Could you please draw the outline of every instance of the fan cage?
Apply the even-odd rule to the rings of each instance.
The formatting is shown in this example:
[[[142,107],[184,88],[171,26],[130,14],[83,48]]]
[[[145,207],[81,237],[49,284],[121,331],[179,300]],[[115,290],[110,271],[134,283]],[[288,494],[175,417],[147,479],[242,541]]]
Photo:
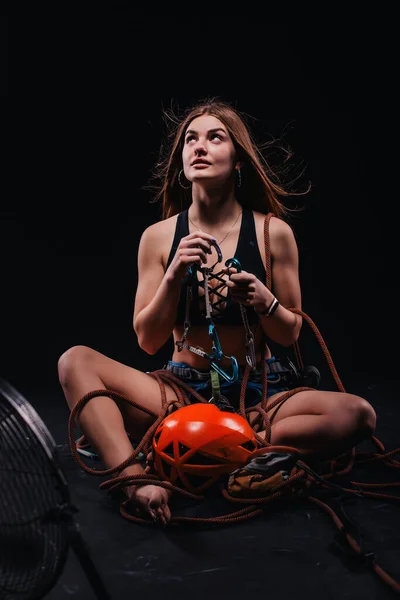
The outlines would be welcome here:
[[[0,491],[0,600],[34,600],[43,597],[55,584],[64,567],[68,552],[69,521],[65,508],[70,506],[66,482],[58,465],[57,448],[48,431],[35,411],[16,391],[0,382]]]

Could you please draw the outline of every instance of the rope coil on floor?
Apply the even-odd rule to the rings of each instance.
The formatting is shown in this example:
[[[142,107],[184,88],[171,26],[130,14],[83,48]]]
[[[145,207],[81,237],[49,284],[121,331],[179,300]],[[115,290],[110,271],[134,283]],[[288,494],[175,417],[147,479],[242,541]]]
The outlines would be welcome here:
[[[69,443],[73,457],[80,467],[90,474],[103,476],[116,474],[135,461],[142,452],[146,457],[151,450],[152,438],[159,424],[169,413],[171,409],[176,409],[192,404],[187,397],[190,392],[197,402],[207,403],[203,397],[168,371],[158,370],[148,374],[159,382],[162,409],[159,414],[113,390],[100,389],[92,391],[81,398],[71,412],[68,427]],[[335,487],[347,494],[399,502],[400,496],[370,491],[376,489],[389,489],[399,487],[400,482],[376,483],[349,481],[354,489],[335,485],[330,480],[335,477],[349,473],[356,464],[364,464],[377,461],[390,468],[400,468],[400,462],[392,458],[400,452],[400,448],[394,449],[388,452],[378,438],[371,436],[371,441],[377,446],[378,452],[356,452],[354,447],[348,452],[326,462],[326,472],[320,475],[302,460],[298,460],[285,481],[273,487],[266,496],[254,498],[241,498],[230,495],[225,487],[221,486],[221,494],[228,501],[241,508],[224,516],[202,518],[198,517],[172,516],[171,525],[190,523],[223,525],[238,523],[262,515],[270,504],[287,497],[305,498],[326,511],[332,519],[339,532],[353,554],[359,557],[388,585],[397,593],[400,593],[400,584],[378,565],[374,556],[365,556],[359,544],[347,530],[345,525],[336,512],[327,504],[311,494],[311,489]],[[84,447],[85,441],[84,437],[75,442],[74,431],[80,413],[89,400],[99,396],[106,396],[124,401],[154,417],[154,422],[130,456],[122,463],[113,468],[102,470],[90,468],[80,457],[77,446]],[[249,368],[244,373],[240,395],[239,413],[246,418],[249,412],[259,412],[251,424],[259,447],[252,455],[253,457],[267,452],[288,452],[298,456],[298,449],[286,446],[274,446],[270,443],[271,435],[271,425],[267,414],[269,410],[284,403],[291,396],[301,391],[315,389],[305,387],[297,388],[284,392],[274,401],[268,405],[266,393],[267,389],[266,364],[263,359],[263,390],[260,408],[245,409],[245,394]],[[156,485],[200,502],[205,496],[194,494],[183,488],[161,480],[156,473],[147,472],[139,475],[116,477],[102,483],[100,488],[109,492],[135,485],[137,486],[149,484]],[[345,391],[338,375],[327,347],[314,323],[304,312],[296,309],[289,309],[303,316],[311,326],[321,346],[332,374],[340,391]],[[129,499],[120,504],[120,513],[126,519],[139,524],[152,525],[150,519],[140,517],[129,512]],[[166,397],[165,382],[172,387],[176,395],[176,400],[168,402]],[[261,430],[266,430],[265,440],[256,433]]]

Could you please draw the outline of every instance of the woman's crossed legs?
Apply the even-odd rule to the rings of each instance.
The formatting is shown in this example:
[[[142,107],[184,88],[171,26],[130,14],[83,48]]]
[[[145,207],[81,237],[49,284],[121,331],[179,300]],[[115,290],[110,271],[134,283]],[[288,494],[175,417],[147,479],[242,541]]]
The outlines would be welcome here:
[[[269,415],[271,422],[271,444],[276,445],[285,445],[297,448],[303,455],[316,455],[320,458],[331,457],[349,449],[371,435],[375,429],[376,415],[371,405],[363,398],[348,393],[311,390],[296,393],[281,405],[270,410]],[[162,409],[159,383],[150,375],[114,360],[90,348],[83,346],[75,346],[66,351],[60,358],[58,365],[59,380],[68,404],[71,410],[83,396],[95,389],[113,390],[146,407],[158,415]],[[127,432],[136,440],[143,436],[156,418],[123,401],[115,401],[107,396],[99,396],[89,401],[82,411],[79,420],[79,424],[86,437],[96,449],[107,468],[117,467],[132,454],[132,445]],[[130,486],[126,494],[155,520],[165,525],[172,517],[168,505],[170,492],[156,485],[147,485],[139,487]],[[137,461],[122,471],[119,475],[135,475],[143,473],[141,464]],[[177,399],[175,393],[169,385],[165,384],[167,402]],[[268,399],[269,404],[283,393],[277,393]],[[254,411],[247,416],[251,422],[258,413]]]

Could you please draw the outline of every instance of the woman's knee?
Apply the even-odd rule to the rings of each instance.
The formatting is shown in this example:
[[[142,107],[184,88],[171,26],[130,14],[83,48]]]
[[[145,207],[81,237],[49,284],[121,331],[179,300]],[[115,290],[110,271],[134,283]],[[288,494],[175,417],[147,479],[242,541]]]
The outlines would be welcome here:
[[[85,366],[93,356],[94,352],[90,347],[79,345],[70,348],[61,355],[58,361],[58,375],[61,385],[66,385],[68,381],[77,371],[79,369],[85,368]]]
[[[375,430],[376,424],[376,415],[375,411],[369,402],[365,399],[359,396],[351,394],[346,394],[346,398],[345,398],[347,409],[355,423],[357,429],[367,437],[368,436],[372,435]]]

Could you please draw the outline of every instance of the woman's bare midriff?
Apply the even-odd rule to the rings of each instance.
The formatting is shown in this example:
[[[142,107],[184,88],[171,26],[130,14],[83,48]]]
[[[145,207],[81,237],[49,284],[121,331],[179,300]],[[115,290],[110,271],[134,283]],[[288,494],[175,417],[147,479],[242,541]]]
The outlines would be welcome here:
[[[246,367],[246,339],[244,326],[232,326],[220,325],[215,327],[224,357],[217,363],[222,367],[230,368],[231,362],[229,356],[235,356],[239,366]],[[178,362],[184,362],[197,369],[210,369],[210,361],[188,350],[184,349],[179,353],[175,343],[181,340],[183,335],[183,326],[176,326],[173,332],[175,349],[171,360]],[[188,345],[199,347],[204,351],[210,354],[212,353],[212,341],[208,333],[208,328],[206,324],[203,327],[195,326],[191,328],[185,342]],[[261,360],[262,343],[256,350],[256,358],[257,362]],[[271,357],[271,352],[266,345],[266,358]],[[249,327],[255,335],[256,325]]]

